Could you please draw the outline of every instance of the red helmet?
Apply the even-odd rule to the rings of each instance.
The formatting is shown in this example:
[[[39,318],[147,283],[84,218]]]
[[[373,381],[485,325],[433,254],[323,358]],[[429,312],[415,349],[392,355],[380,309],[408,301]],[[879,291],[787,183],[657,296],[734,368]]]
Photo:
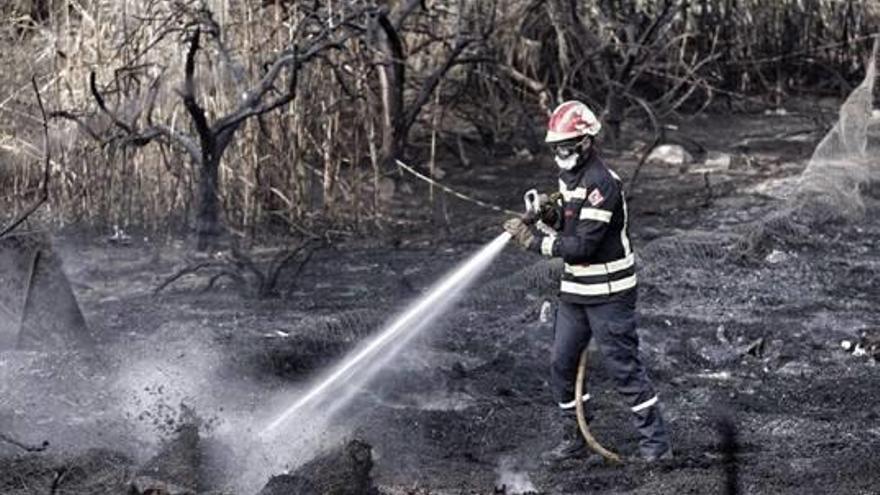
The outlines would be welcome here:
[[[601,128],[601,124],[593,112],[582,102],[571,100],[561,104],[553,111],[548,124],[548,129],[545,141],[549,143],[554,143],[588,135],[596,136]]]

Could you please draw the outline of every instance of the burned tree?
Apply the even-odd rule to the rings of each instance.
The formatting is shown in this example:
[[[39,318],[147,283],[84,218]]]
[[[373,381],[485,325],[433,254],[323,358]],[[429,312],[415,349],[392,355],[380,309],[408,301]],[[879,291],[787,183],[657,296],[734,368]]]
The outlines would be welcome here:
[[[495,2],[486,2],[486,5],[469,8],[459,5],[457,31],[446,37],[429,33],[432,42],[448,45],[448,49],[442,54],[434,67],[422,80],[417,82],[413,97],[408,102],[405,96],[407,84],[411,82],[407,76],[407,55],[402,36],[403,25],[424,2],[420,0],[410,0],[400,3],[391,11],[384,9],[377,11],[373,18],[371,28],[376,34],[381,95],[383,110],[381,160],[386,166],[392,164],[401,154],[406,144],[409,131],[447,73],[455,65],[474,61],[463,56],[469,47],[487,39],[494,26]],[[474,26],[476,20],[485,12],[486,19]]]
[[[340,48],[345,41],[354,35],[353,21],[369,12],[366,8],[353,9],[323,18],[315,17],[305,28],[302,44],[294,43],[263,64],[264,70],[262,76],[241,93],[240,101],[233,110],[212,117],[200,100],[197,84],[196,67],[205,36],[213,41],[221,58],[228,64],[236,82],[243,85],[244,72],[227,50],[223,42],[219,25],[213,19],[211,12],[203,8],[187,15],[194,17],[185,27],[187,49],[183,69],[183,83],[177,92],[190,120],[190,131],[175,128],[173,124],[154,122],[153,109],[164,71],[152,81],[143,111],[136,112],[132,118],[126,119],[109,107],[93,71],[90,75],[90,91],[101,112],[110,118],[117,132],[102,138],[106,143],[113,141],[126,145],[142,147],[156,140],[182,148],[199,172],[198,187],[198,210],[196,218],[197,249],[203,251],[214,246],[223,229],[219,196],[219,171],[224,154],[232,142],[236,133],[246,121],[283,108],[297,97],[297,73],[304,65],[332,50]],[[55,112],[53,116],[74,119],[93,136],[100,135],[70,112]]]
[[[207,8],[176,11],[163,22],[170,26],[154,37],[158,40],[181,35],[186,48],[180,83],[174,96],[187,117],[188,125],[176,125],[162,94],[175,71],[165,61],[139,66],[133,62],[115,70],[113,80],[90,73],[89,91],[100,112],[113,128],[109,133],[99,131],[79,113],[58,111],[52,115],[76,121],[88,134],[106,144],[141,147],[154,142],[183,151],[197,174],[195,227],[200,251],[212,246],[222,231],[220,169],[233,166],[223,162],[227,152],[248,120],[255,120],[259,131],[248,138],[266,153],[277,153],[287,148],[298,174],[295,194],[306,195],[311,174],[320,174],[324,191],[323,208],[327,211],[334,207],[334,189],[342,189],[347,198],[356,193],[338,177],[342,163],[362,164],[361,143],[369,140],[370,157],[375,164],[373,187],[404,150],[410,130],[416,125],[421,111],[429,102],[443,79],[457,65],[476,61],[477,48],[492,32],[495,3],[472,6],[463,4],[452,10],[428,10],[420,1],[407,1],[391,9],[373,2],[355,2],[338,6],[276,6],[285,22],[296,27],[285,48],[270,56],[260,55],[259,68],[252,62],[239,63],[227,44],[221,26]],[[224,67],[237,93],[233,104],[217,109],[205,103],[217,89],[200,84],[200,69],[211,62]],[[138,85],[148,86],[139,106],[123,100],[112,106],[110,99],[124,100],[124,86],[135,77]],[[293,202],[286,190],[266,185],[264,195],[268,205],[280,201],[289,208]],[[295,102],[298,114],[293,119],[276,119],[274,130],[267,119],[269,113],[279,113]],[[260,144],[262,140],[276,139],[285,131],[291,143]],[[301,113],[319,109],[321,113],[303,123]],[[379,129],[379,149],[372,143],[372,127]],[[306,162],[324,161],[323,172]],[[165,116],[157,118],[155,108],[164,104]],[[257,72],[260,76],[248,84],[248,74]],[[341,127],[338,121],[353,121],[355,125]],[[407,38],[419,41],[407,48]],[[373,121],[378,109],[383,117]]]
[[[106,146],[96,147],[70,126],[59,128],[59,149],[68,159],[64,179],[54,183],[51,207],[59,222],[131,228],[175,236],[195,218],[201,231],[223,230],[250,238],[265,228],[294,232],[354,229],[388,215],[386,187],[393,157],[407,150],[424,157],[425,134],[431,132],[433,147],[471,164],[474,152],[538,151],[540,140],[534,130],[542,112],[564,99],[578,98],[600,111],[611,135],[619,122],[658,129],[672,112],[691,112],[718,101],[735,109],[776,103],[785,92],[811,90],[837,92],[859,64],[855,55],[871,25],[867,7],[855,2],[744,2],[736,9],[723,0],[690,2],[670,1],[421,2],[417,0],[333,2],[258,1],[88,2],[75,12],[63,12],[58,2],[19,1],[1,9],[27,29],[22,34],[9,27],[6,35],[40,50],[47,76],[40,79],[51,107],[65,109]],[[10,118],[5,128],[17,164],[34,153],[13,129],[19,115],[11,104],[0,108]],[[248,107],[240,95],[251,89],[257,96],[273,62],[290,54],[296,45],[298,55],[285,60],[269,90]],[[274,111],[255,112],[282,95],[293,78],[297,94]],[[25,22],[31,5],[49,5],[49,23]],[[4,65],[11,78],[30,62],[13,50]],[[108,112],[98,109],[87,81],[91,71]],[[292,63],[321,40],[327,47],[310,59]],[[193,46],[191,92],[186,94],[186,57]],[[24,166],[9,180],[36,182]],[[29,75],[8,82],[11,95]],[[794,38],[804,40],[802,50],[790,51]],[[243,110],[248,116],[236,125],[232,121]],[[216,17],[197,7],[210,4]]]

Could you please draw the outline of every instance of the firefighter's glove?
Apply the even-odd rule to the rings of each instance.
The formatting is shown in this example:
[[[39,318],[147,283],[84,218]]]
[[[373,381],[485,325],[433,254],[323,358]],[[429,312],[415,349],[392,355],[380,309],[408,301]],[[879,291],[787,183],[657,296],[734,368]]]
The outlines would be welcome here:
[[[545,224],[551,227],[557,225],[559,218],[558,209],[553,205],[549,203],[542,205],[540,212],[539,210],[538,218]]]
[[[521,218],[511,218],[504,223],[504,230],[509,233],[518,244],[525,249],[529,249],[535,239],[535,237],[530,228]]]
[[[549,195],[542,193],[539,197],[539,210],[537,213],[537,219],[541,221],[546,225],[551,227],[555,227],[559,221],[560,217],[558,204],[561,198],[561,193],[555,192]]]

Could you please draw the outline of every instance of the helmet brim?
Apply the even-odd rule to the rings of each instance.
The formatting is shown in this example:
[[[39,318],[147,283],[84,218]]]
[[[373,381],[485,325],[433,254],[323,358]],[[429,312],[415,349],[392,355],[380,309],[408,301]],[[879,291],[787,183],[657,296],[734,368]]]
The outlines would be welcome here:
[[[595,136],[595,134],[590,132],[584,131],[556,132],[551,130],[547,132],[545,139],[545,143],[556,143],[570,140],[586,136]]]

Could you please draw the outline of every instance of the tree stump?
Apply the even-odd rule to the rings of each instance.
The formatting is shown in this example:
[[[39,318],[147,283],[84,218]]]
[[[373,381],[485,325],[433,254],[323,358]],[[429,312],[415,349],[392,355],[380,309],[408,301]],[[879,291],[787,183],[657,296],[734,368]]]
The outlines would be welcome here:
[[[291,474],[274,476],[258,495],[364,495],[379,493],[373,488],[370,472],[373,466],[371,445],[359,440],[351,440],[344,445],[320,456],[303,465]]]
[[[196,493],[200,488],[200,477],[202,457],[198,424],[193,422],[181,425],[174,437],[168,440],[159,453],[142,468],[133,485],[136,490],[141,489],[140,493],[147,493],[152,490],[158,493]]]

